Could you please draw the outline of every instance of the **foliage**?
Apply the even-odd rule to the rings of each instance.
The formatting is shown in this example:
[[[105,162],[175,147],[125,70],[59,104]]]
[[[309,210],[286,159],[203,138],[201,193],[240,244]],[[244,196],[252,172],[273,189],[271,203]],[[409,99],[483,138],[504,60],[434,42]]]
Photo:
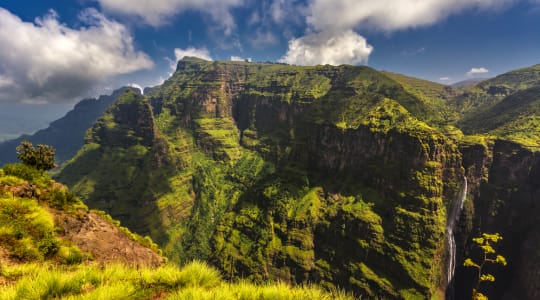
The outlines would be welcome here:
[[[25,164],[19,163],[9,164],[4,165],[2,169],[6,175],[10,175],[33,183],[40,187],[45,187],[49,185],[51,181],[50,178],[41,171],[40,171],[35,168]]]
[[[472,238],[472,241],[480,248],[483,253],[483,259],[477,263],[470,258],[466,258],[463,265],[466,267],[471,267],[477,269],[477,279],[476,284],[473,290],[473,300],[489,299],[486,296],[479,292],[479,287],[482,282],[494,282],[495,278],[492,274],[486,273],[483,270],[486,264],[499,264],[506,267],[507,261],[502,255],[497,254],[492,244],[498,243],[503,238],[497,233],[493,234],[483,233],[481,237]]]
[[[39,170],[49,170],[54,168],[57,166],[54,161],[55,155],[55,149],[51,146],[40,144],[38,144],[36,148],[28,141],[22,141],[20,145],[16,147],[17,155],[18,159],[22,161],[25,164],[34,167]]]
[[[41,264],[24,264],[13,266],[6,266],[0,278],[5,278],[8,283],[1,288],[0,293],[1,299],[135,299],[149,299],[153,298],[168,299],[311,299],[353,299],[342,291],[326,292],[315,286],[306,286],[292,287],[282,283],[267,283],[263,285],[256,285],[243,281],[236,283],[226,283],[222,281],[217,271],[204,263],[193,262],[180,269],[172,265],[166,265],[155,269],[145,268],[131,268],[120,265],[107,265],[102,267],[82,264],[70,267],[54,265],[49,263]]]
[[[34,200],[22,198],[10,198],[0,197],[0,246],[7,250],[11,257],[24,261],[31,260],[42,260],[51,257],[56,254],[60,245],[60,241],[56,238],[53,218],[47,211],[39,206]]]
[[[211,260],[229,279],[241,276],[261,282],[270,279],[281,279],[292,283],[319,282],[327,288],[341,286],[370,297],[431,296],[436,288],[442,259],[440,240],[444,233],[444,197],[452,194],[452,176],[460,178],[459,154],[455,145],[438,129],[443,125],[452,136],[460,137],[459,130],[447,124],[454,113],[436,96],[448,93],[444,86],[389,76],[367,67],[339,66],[318,66],[308,67],[228,62],[209,62],[193,59],[179,61],[177,72],[160,87],[140,98],[122,99],[108,111],[88,133],[88,143],[70,163],[64,167],[58,178],[66,183],[91,206],[106,211],[136,232],[150,235],[173,261],[183,263],[195,259]],[[151,137],[142,135],[138,124],[156,124]],[[135,114],[149,102],[153,108],[147,115]],[[416,159],[404,160],[401,153],[411,153]],[[336,247],[336,239],[344,247]]]

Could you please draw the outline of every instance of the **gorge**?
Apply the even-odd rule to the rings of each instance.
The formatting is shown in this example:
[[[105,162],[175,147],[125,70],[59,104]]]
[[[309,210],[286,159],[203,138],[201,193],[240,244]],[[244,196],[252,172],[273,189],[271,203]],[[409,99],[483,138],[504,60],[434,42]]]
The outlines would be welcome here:
[[[523,299],[535,299],[539,294],[538,226],[540,162],[537,150],[540,132],[531,129],[536,125],[538,65],[475,84],[474,88],[458,89],[388,72],[348,65],[303,67],[280,64],[213,61],[187,57],[179,61],[175,73],[166,82],[142,95],[128,90],[116,99],[86,133],[84,146],[54,177],[67,185],[91,207],[105,210],[127,227],[156,241],[169,259],[181,265],[195,259],[206,260],[218,268],[227,279],[247,278],[253,281],[279,280],[290,283],[314,282],[328,289],[343,288],[365,298],[441,298],[454,292],[456,300],[470,297],[473,275],[462,267],[463,258],[478,255],[470,247],[469,238],[483,232],[499,232],[504,238],[500,250],[510,262],[506,268],[493,270],[498,280],[494,285],[484,287],[491,300],[514,296]]]

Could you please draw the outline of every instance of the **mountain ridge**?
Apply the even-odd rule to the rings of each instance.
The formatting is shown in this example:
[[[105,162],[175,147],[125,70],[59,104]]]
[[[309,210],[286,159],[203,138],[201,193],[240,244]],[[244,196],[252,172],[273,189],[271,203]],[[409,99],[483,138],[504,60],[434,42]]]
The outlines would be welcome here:
[[[470,238],[477,230],[501,232],[510,242],[501,249],[508,259],[518,263],[494,274],[505,279],[487,294],[491,297],[511,293],[530,299],[535,292],[531,280],[513,281],[509,278],[532,272],[520,258],[520,254],[534,255],[528,250],[515,250],[534,243],[535,224],[523,219],[519,228],[496,226],[518,221],[515,216],[534,216],[535,210],[524,210],[520,203],[537,203],[535,177],[538,167],[536,150],[520,140],[508,141],[505,132],[482,132],[483,123],[464,127],[460,122],[489,111],[499,105],[510,105],[499,114],[504,119],[497,127],[511,126],[522,117],[522,111],[511,102],[521,98],[533,106],[535,86],[506,95],[494,93],[489,84],[465,91],[397,74],[379,72],[367,67],[339,66],[298,67],[280,64],[210,61],[188,58],[178,62],[177,71],[159,87],[146,91],[144,96],[125,92],[88,131],[85,147],[65,165],[56,178],[66,183],[92,207],[106,210],[136,232],[149,235],[160,244],[171,261],[185,262],[195,258],[209,261],[232,279],[242,275],[256,281],[277,279],[292,283],[316,282],[330,289],[340,285],[360,296],[400,298],[429,297],[442,294],[449,283],[445,282],[447,250],[445,244],[446,209],[454,205],[465,175],[469,183],[461,221],[456,226],[457,262],[471,252]],[[465,297],[471,289],[466,270],[457,267],[455,282],[456,296]],[[501,174],[516,174],[508,180],[520,189],[509,189]],[[518,135],[528,129],[518,128]],[[511,78],[520,77],[515,71]]]

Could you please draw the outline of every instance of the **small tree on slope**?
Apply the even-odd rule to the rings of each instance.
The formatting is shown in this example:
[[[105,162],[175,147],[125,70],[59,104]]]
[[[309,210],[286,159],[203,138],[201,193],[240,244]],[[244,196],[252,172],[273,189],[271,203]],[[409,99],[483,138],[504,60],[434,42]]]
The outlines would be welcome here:
[[[480,247],[484,254],[483,259],[480,263],[475,263],[471,258],[467,258],[464,262],[464,267],[472,267],[477,269],[478,278],[476,284],[475,288],[473,289],[472,300],[481,300],[488,299],[486,296],[478,291],[479,287],[482,282],[495,282],[495,277],[491,274],[487,273],[483,274],[483,269],[486,264],[499,264],[504,266],[507,264],[506,260],[502,255],[498,255],[492,246],[492,244],[502,240],[502,238],[498,233],[492,234],[483,233],[481,237],[473,238],[472,240],[476,245]]]
[[[56,166],[54,159],[55,153],[55,149],[51,146],[40,144],[38,144],[36,148],[28,141],[23,141],[20,145],[16,147],[17,157],[25,164],[34,167],[39,170],[46,171],[55,168]]]

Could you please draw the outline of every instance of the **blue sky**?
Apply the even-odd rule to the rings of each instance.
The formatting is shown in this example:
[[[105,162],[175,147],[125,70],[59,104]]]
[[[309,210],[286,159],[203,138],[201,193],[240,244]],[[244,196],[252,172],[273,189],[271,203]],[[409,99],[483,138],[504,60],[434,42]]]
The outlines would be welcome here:
[[[540,63],[540,0],[243,0],[42,0],[36,1],[0,0],[0,111],[19,105],[31,108],[26,118],[57,118],[83,97],[109,93],[122,85],[133,84],[152,87],[170,76],[177,59],[188,54],[214,59],[248,58],[254,61],[280,61],[298,65],[333,64],[366,64],[376,69],[392,71],[443,83],[450,83],[476,77],[490,77],[514,69]]]

